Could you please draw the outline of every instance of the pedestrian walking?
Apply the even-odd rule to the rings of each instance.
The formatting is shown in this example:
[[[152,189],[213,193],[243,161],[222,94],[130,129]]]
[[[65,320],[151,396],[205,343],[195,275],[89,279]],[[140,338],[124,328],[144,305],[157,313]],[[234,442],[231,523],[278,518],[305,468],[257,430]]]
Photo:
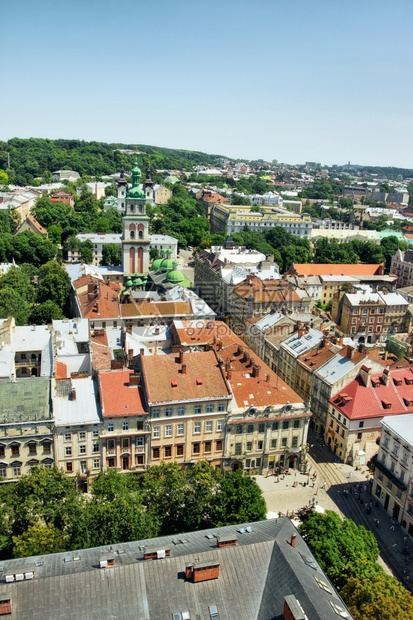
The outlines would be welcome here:
[[[393,531],[395,530],[395,525],[392,523],[390,526],[390,530]]]
[[[351,482],[352,473],[351,471],[348,476],[348,477]]]
[[[327,483],[325,480],[322,487],[324,490],[325,488],[327,484]]]
[[[374,517],[374,523],[376,526],[377,520],[377,518]]]
[[[376,519],[376,524],[375,522],[377,529],[379,527],[379,523],[380,523],[378,519]]]

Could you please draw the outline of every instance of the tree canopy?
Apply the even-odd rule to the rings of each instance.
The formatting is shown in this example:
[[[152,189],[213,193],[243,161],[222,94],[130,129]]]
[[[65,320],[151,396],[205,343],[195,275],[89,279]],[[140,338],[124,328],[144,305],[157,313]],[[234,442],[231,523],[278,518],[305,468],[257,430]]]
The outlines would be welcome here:
[[[117,473],[114,469],[99,473],[87,496],[76,489],[75,479],[67,477],[62,470],[55,468],[35,467],[17,483],[0,486],[0,506],[2,513],[0,524],[0,557],[20,556],[33,553],[37,554],[124,542],[180,532],[196,530],[204,527],[264,519],[266,512],[265,502],[258,486],[253,478],[243,477],[241,472],[230,473],[225,477],[207,462],[197,462],[190,470],[181,470],[176,463],[164,463],[150,468],[141,476]]]

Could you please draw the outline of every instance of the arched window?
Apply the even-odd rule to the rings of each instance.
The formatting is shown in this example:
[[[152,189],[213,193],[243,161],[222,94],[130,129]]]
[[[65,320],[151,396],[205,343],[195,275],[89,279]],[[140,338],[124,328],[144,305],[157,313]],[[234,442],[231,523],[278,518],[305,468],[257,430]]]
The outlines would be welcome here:
[[[143,237],[143,232],[144,231],[140,230],[138,232],[139,239],[142,239]]]
[[[135,239],[135,232],[136,231],[132,230],[130,232],[130,237],[131,239]]]
[[[136,227],[134,223],[132,223],[129,225],[129,229],[130,239],[135,239],[135,233]]]

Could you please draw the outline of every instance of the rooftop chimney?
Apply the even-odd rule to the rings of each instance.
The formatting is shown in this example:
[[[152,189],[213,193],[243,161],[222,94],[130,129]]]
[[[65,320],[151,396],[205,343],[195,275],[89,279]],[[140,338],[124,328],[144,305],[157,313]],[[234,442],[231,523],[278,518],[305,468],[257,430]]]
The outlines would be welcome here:
[[[184,362],[182,365],[181,372],[184,375],[188,374],[187,373],[187,366]]]
[[[296,543],[296,536],[297,535],[293,534],[291,536],[291,546],[294,547],[295,547]]]
[[[253,369],[253,377],[254,377],[258,378],[260,373],[261,366],[257,364],[254,364]]]
[[[129,385],[132,386],[138,386],[140,383],[140,373],[138,372],[133,372],[135,373],[130,373],[129,378]]]
[[[248,363],[248,362],[250,358],[250,354],[246,351],[245,350],[243,357],[241,361],[244,362]]]
[[[350,360],[353,360],[355,352],[355,351],[354,347],[349,346],[348,349],[348,356]]]
[[[266,378],[265,379],[268,384],[270,381],[270,374],[266,374]]]
[[[243,347],[240,345],[238,345],[238,349],[237,352],[239,356],[242,355],[243,351]]]
[[[140,348],[140,356],[143,357],[145,352],[144,349],[145,348]]]
[[[390,378],[390,374],[388,368],[384,369],[382,379],[383,381],[386,386],[389,384]]]
[[[365,386],[366,387],[370,387],[371,383],[371,368],[366,367],[368,366],[363,365],[360,369],[360,376]]]
[[[179,353],[179,363],[182,364],[183,364],[184,357],[184,353],[183,350],[180,350]]]

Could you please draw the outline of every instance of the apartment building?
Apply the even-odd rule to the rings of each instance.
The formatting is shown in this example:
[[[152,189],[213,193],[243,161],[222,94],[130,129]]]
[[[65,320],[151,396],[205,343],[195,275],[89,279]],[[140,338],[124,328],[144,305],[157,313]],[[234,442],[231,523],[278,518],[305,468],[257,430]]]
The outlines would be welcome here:
[[[386,368],[380,373],[374,373],[371,368],[363,365],[360,369],[357,377],[330,399],[328,409],[326,430],[324,435],[326,443],[341,460],[357,466],[365,464],[376,454],[381,432],[381,423],[384,417],[409,413],[413,413],[413,370],[409,368],[392,371]]]
[[[313,413],[313,417],[311,421],[311,425],[314,430],[321,435],[324,435],[325,430],[327,423],[327,416],[330,398],[336,394],[353,380],[357,376],[362,365],[372,368],[373,372],[381,372],[386,365],[386,361],[381,362],[368,356],[364,351],[356,349],[349,345],[345,345],[331,359],[321,366],[314,370],[311,392],[311,409]]]
[[[350,292],[341,291],[337,292],[334,297],[332,313],[333,318],[342,332],[356,339],[358,343],[367,344],[372,344],[376,342],[385,341],[388,333],[402,333],[406,331],[405,323],[406,313],[408,309],[409,303],[403,296],[398,293],[379,291],[367,285],[361,285]]]
[[[33,376],[31,379],[17,379],[10,381],[0,381],[0,478],[10,481],[19,478],[30,471],[31,467],[38,465],[50,467],[54,464],[54,447],[53,422],[50,405],[50,379]]]
[[[391,262],[390,273],[395,274],[398,278],[398,288],[410,287],[413,286],[413,250],[409,249],[405,251],[398,249],[392,258]]]
[[[220,321],[189,322],[175,321],[172,328],[172,345],[183,349],[186,353],[192,350],[214,350],[232,394],[232,399],[225,426],[225,440],[222,467],[226,470],[242,469],[250,474],[263,474],[280,467],[298,468],[304,472],[308,464],[305,457],[309,421],[311,414],[309,407],[303,403],[302,399],[260,359],[254,353],[226,324]]]
[[[91,478],[99,473],[102,469],[100,433],[103,427],[103,423],[98,398],[98,388],[96,382],[90,377],[86,375],[82,378],[52,379],[52,393],[54,424],[55,458],[55,464],[68,475],[76,478],[81,489],[86,493]]]
[[[189,467],[199,460],[207,460],[216,467],[222,467],[226,420],[232,396],[230,388],[224,376],[214,351],[204,351],[187,353],[181,352],[160,356],[141,356],[140,362],[142,373],[144,393],[151,427],[151,464],[173,460],[183,467]]]
[[[99,391],[103,424],[100,432],[102,469],[113,468],[120,472],[132,471],[137,472],[145,471],[149,463],[150,430],[149,417],[145,405],[140,373],[123,368],[98,373]]]
[[[285,314],[289,312],[309,312],[312,304],[312,300],[305,291],[284,280],[261,279],[251,273],[244,281],[234,287],[232,293],[227,312],[230,325],[238,328],[241,332],[245,332],[247,328],[247,319],[262,317],[271,312],[281,312]]]
[[[372,492],[386,512],[390,514],[395,520],[400,522],[409,535],[413,537],[413,508],[411,492],[413,467],[412,459],[413,453],[413,415],[405,414],[385,417],[381,423],[382,428],[378,453],[373,459],[375,468]]]

